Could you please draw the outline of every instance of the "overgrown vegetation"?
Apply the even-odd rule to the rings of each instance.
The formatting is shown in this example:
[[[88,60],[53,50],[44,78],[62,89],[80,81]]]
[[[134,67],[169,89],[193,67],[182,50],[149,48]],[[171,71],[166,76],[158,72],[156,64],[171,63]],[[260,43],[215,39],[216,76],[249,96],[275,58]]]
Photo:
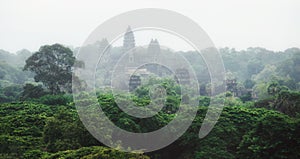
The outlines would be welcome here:
[[[180,159],[223,158],[300,158],[300,94],[299,90],[300,70],[300,49],[292,48],[282,52],[275,52],[261,48],[250,48],[242,51],[226,48],[219,50],[224,59],[228,79],[235,79],[237,83],[235,89],[229,89],[225,94],[225,106],[217,123],[211,132],[205,138],[199,139],[198,133],[210,103],[209,92],[209,80],[200,75],[206,71],[202,63],[194,67],[200,70],[198,75],[201,79],[199,96],[195,99],[200,100],[197,115],[189,129],[176,141],[163,149],[145,154],[133,153],[127,153],[107,147],[93,137],[82,124],[74,104],[70,89],[72,69],[75,60],[70,49],[58,44],[42,47],[38,53],[32,55],[27,52],[17,55],[19,58],[17,67],[12,66],[13,59],[10,55],[0,51],[0,55],[5,61],[0,62],[0,158],[43,158],[47,159],[62,158],[102,158],[106,159],[117,158],[147,159],[176,158]],[[165,126],[175,118],[180,102],[190,97],[181,98],[181,87],[175,82],[169,79],[161,79],[157,80],[153,78],[133,92],[120,94],[121,99],[132,99],[135,105],[142,107],[150,103],[149,91],[152,85],[159,83],[166,89],[166,96],[165,105],[162,110],[153,117],[141,119],[128,115],[119,108],[112,94],[100,89],[97,95],[101,107],[110,120],[120,128],[133,132],[150,132]],[[67,52],[67,56],[62,58],[63,68],[58,65],[52,65],[50,60],[43,61],[43,67],[53,67],[57,74],[37,66],[43,52],[49,57],[58,51]],[[192,62],[195,52],[183,52],[184,56]],[[236,89],[251,91],[238,95]],[[21,71],[26,63],[25,69],[35,72],[35,74]],[[63,77],[50,79],[54,75]],[[111,48],[114,52],[120,48]],[[33,82],[33,78],[37,81],[42,83]],[[54,63],[58,59],[52,59]],[[29,56],[29,60],[25,61]]]

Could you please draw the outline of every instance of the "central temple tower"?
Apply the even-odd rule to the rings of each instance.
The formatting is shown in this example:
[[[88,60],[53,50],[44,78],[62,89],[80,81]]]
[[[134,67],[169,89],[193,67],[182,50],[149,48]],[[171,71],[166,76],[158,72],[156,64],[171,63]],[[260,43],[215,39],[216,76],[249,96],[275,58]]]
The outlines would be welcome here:
[[[134,35],[132,31],[130,26],[129,25],[124,36],[123,45],[123,53],[128,53],[129,58],[129,62],[134,62],[133,49],[134,51],[135,45],[135,40]]]

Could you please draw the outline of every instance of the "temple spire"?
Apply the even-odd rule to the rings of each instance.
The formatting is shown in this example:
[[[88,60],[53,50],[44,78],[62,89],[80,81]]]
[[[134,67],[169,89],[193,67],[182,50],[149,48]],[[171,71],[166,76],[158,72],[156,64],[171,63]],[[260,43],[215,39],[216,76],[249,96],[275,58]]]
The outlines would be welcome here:
[[[157,61],[161,51],[160,46],[160,45],[157,39],[151,39],[150,43],[149,43],[147,51],[150,56],[152,56],[154,61]]]
[[[123,51],[126,52],[134,48],[135,46],[135,40],[134,35],[132,31],[130,26],[129,25],[124,36],[123,45]]]

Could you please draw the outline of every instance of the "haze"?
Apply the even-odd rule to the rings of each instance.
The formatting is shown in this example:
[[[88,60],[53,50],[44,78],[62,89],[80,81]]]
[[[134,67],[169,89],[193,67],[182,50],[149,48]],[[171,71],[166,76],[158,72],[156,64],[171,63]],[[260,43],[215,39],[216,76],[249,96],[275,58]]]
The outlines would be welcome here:
[[[239,49],[244,49],[258,46],[277,51],[286,49],[292,47],[300,47],[300,17],[300,1],[294,0],[276,1],[270,0],[262,1],[258,0],[244,1],[233,0],[223,1],[218,1],[214,0],[210,1],[176,1],[166,0],[162,1],[156,0],[143,0],[145,1],[133,0],[120,1],[112,0],[108,1],[90,0],[77,2],[69,0],[42,0],[29,0],[25,1],[9,0],[1,0],[0,5],[0,49],[15,52],[24,48],[35,51],[42,45],[46,44],[61,43],[65,45],[77,47],[81,45],[91,32],[100,24],[109,18],[130,10],[144,8],[161,8],[176,11],[187,16],[197,22],[209,35],[217,47],[233,47]],[[137,41],[138,44],[143,45],[147,44],[151,39],[141,39]]]

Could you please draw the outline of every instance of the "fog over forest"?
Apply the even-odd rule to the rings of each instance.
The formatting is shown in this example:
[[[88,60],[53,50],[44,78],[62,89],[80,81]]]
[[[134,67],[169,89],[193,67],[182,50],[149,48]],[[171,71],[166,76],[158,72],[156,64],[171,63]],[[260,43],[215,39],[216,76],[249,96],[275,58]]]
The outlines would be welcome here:
[[[212,158],[236,158],[269,157],[280,158],[284,157],[297,158],[300,139],[299,133],[300,91],[300,48],[291,48],[278,52],[259,47],[250,47],[245,50],[238,51],[233,48],[224,47],[218,50],[223,60],[226,72],[226,78],[225,107],[217,124],[210,134],[203,139],[197,138],[197,131],[210,103],[211,86],[209,73],[203,60],[196,51],[173,51],[159,46],[159,40],[152,40],[147,47],[136,46],[134,60],[139,61],[139,57],[148,58],[154,58],[158,54],[166,54],[172,60],[172,53],[181,55],[188,60],[196,71],[199,87],[198,97],[190,97],[199,101],[199,110],[191,128],[180,138],[167,147],[161,150],[143,154],[143,158]],[[38,52],[31,52],[25,49],[21,50],[14,54],[3,50],[0,51],[0,90],[1,134],[0,138],[1,146],[0,153],[2,158],[47,158],[68,157],[75,158],[79,157],[96,158],[105,156],[105,151],[109,151],[107,158],[130,157],[134,158],[141,155],[126,153],[108,148],[94,138],[83,126],[76,112],[71,92],[71,67],[89,67],[88,65],[76,60],[74,56],[78,54],[79,48],[72,49],[60,44],[42,46]],[[186,100],[181,94],[180,89],[192,89],[191,87],[179,85],[173,75],[162,68],[149,65],[142,68],[136,68],[136,76],[142,79],[142,83],[129,85],[130,89],[129,95],[134,97],[135,103],[142,106],[150,102],[149,93],[153,84],[161,84],[166,90],[167,95],[165,105],[159,114],[142,120],[129,116],[118,107],[114,101],[114,97],[103,87],[97,88],[98,98],[102,108],[113,122],[123,129],[134,132],[149,132],[161,127],[173,119],[178,109],[180,102]],[[123,55],[126,44],[123,46],[109,47],[107,59],[104,61],[104,65],[113,65],[114,61]],[[108,77],[110,72],[106,69],[102,70],[100,66],[96,73],[96,84],[109,87],[110,83]],[[104,39],[94,44],[80,48],[81,52],[102,50],[109,43]],[[55,60],[70,61],[63,66],[55,67]],[[122,72],[130,72],[131,67],[124,66]],[[194,82],[187,76],[183,76],[188,83]],[[83,83],[81,90],[88,86]],[[186,75],[185,70],[181,70],[181,74]],[[124,100],[128,98],[125,92]],[[126,78],[122,75],[117,78]],[[49,60],[43,61],[44,58]]]
[[[141,2],[137,0],[100,2],[95,0],[76,2],[52,0],[39,1],[33,0],[19,2],[11,1],[0,1],[0,159],[155,159],[257,159],[263,158],[279,159],[283,158],[300,159],[300,41],[299,18],[300,4],[297,0],[279,1],[266,0],[240,1],[236,0],[200,2],[174,1],[169,0]],[[161,11],[187,18],[193,22],[182,23],[176,18],[159,21],[163,23],[174,22],[179,25],[170,25],[192,34],[199,39],[205,39],[191,42],[181,34],[152,27],[144,30],[122,19],[113,19],[119,22],[113,26],[105,25],[115,16],[123,12],[135,13],[145,11],[155,11],[147,18],[140,16],[144,20],[159,20]],[[126,25],[121,34],[113,29],[124,26],[123,21]],[[97,31],[105,31],[104,26],[109,29],[98,37]],[[203,35],[196,34],[199,25]],[[118,34],[117,38],[108,36]],[[197,49],[196,43],[202,46]],[[198,24],[197,29],[192,26]]]

